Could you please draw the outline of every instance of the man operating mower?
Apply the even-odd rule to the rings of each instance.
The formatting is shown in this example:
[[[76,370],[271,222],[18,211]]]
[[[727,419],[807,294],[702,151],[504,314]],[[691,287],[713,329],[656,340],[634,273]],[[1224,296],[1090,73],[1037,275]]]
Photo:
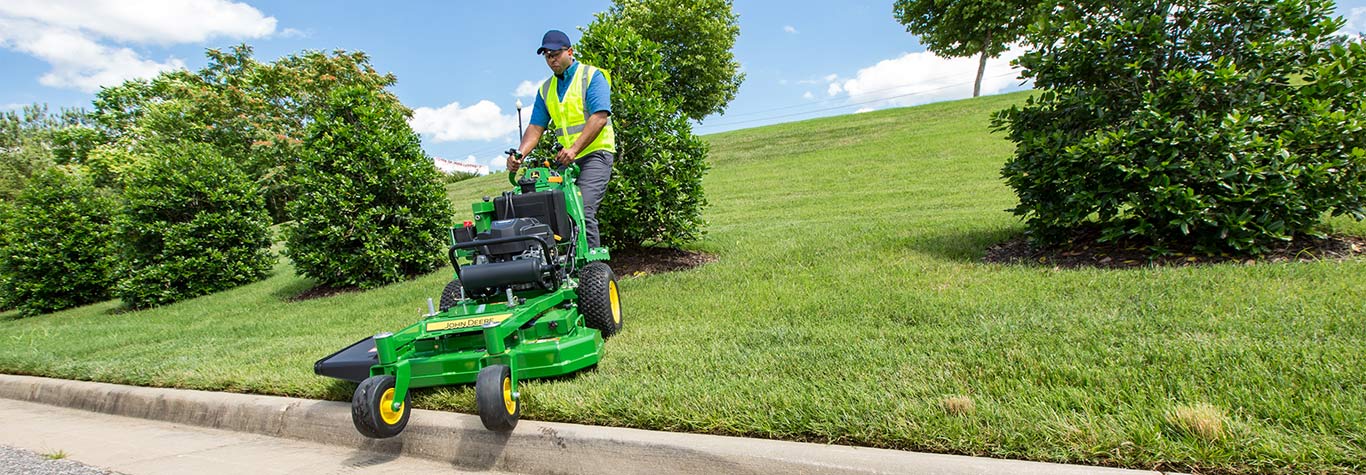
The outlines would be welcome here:
[[[590,248],[600,247],[599,223],[596,214],[611,175],[615,152],[614,133],[610,118],[611,110],[611,90],[609,73],[596,67],[578,62],[574,59],[574,51],[567,35],[558,29],[546,32],[536,53],[543,56],[553,73],[539,88],[529,125],[517,150],[521,156],[526,156],[534,149],[543,133],[554,123],[558,143],[563,147],[554,158],[563,167],[577,162],[581,170],[576,182],[582,194],[587,243]],[[515,156],[509,154],[506,165],[510,173],[516,173],[522,162]]]

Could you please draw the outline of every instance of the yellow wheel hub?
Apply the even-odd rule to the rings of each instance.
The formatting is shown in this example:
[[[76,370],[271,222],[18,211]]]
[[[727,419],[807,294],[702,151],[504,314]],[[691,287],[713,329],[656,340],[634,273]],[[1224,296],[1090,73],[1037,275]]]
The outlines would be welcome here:
[[[379,405],[379,412],[382,419],[386,424],[393,425],[398,423],[402,417],[406,408],[401,404],[397,411],[392,410],[392,406],[394,399],[395,388],[388,388],[382,396]]]
[[[510,383],[510,378],[503,378],[503,395],[506,411],[507,409],[508,414],[516,414],[516,401],[514,401]]]
[[[619,297],[617,287],[615,281],[609,281],[609,297],[612,316],[615,324],[620,325],[621,321],[621,311]]]

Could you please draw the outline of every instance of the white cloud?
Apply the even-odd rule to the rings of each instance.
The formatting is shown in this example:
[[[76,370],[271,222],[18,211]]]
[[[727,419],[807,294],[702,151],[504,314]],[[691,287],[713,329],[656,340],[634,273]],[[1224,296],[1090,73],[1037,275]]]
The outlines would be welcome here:
[[[413,130],[437,142],[443,142],[469,140],[478,140],[489,141],[505,137],[516,132],[518,123],[515,115],[503,115],[500,107],[488,100],[483,100],[466,108],[461,108],[459,102],[453,102],[438,109],[423,107],[415,108],[413,117],[409,122]]]
[[[810,100],[815,98],[814,94],[810,91],[806,91],[802,96],[803,99]]]
[[[277,21],[272,17],[267,17],[251,5],[225,0],[122,0],[115,2],[100,0],[7,0],[0,4],[0,16],[31,20],[53,28],[84,32],[94,36],[122,42],[172,44],[201,42],[214,37],[245,38],[260,38],[274,33]]]
[[[855,111],[854,113],[857,114],[869,112],[876,110],[877,109],[871,108],[873,107],[864,106]]]
[[[797,34],[798,32],[796,28],[790,25],[787,25],[783,27],[783,31],[786,33],[793,34]]]
[[[153,76],[163,71],[185,67],[183,61],[173,57],[158,61],[145,58],[124,44],[150,44],[167,45],[202,42],[212,38],[224,37],[236,39],[268,37],[276,31],[276,20],[245,4],[222,0],[133,0],[114,2],[90,0],[7,0],[0,4],[0,47],[26,53],[49,63],[53,69],[39,78],[41,84],[53,87],[78,89],[89,92],[133,78]]]
[[[500,154],[488,159],[489,169],[492,171],[497,171],[507,169],[506,155]]]
[[[534,83],[529,80],[523,80],[517,87],[514,93],[514,96],[520,98],[531,97],[535,96],[540,85],[539,83]]]
[[[867,68],[861,69],[853,79],[833,79],[828,88],[829,95],[847,94],[849,100],[856,103],[875,102],[877,106],[902,106],[926,103],[941,100],[971,97],[978,62],[977,58],[942,58],[927,51],[919,53],[908,53],[898,58],[885,60]],[[1018,85],[1019,81],[1009,63],[1024,52],[1023,47],[1014,47],[997,58],[989,59],[983,80],[981,93],[985,95],[997,93]]]
[[[464,159],[460,161],[463,163],[477,164],[477,157],[474,155],[469,155]]]
[[[1342,33],[1356,35],[1366,30],[1366,7],[1358,7],[1350,10],[1350,13],[1346,17],[1347,22],[1343,29]]]
[[[15,103],[10,103],[1,105],[0,106],[0,110],[5,112],[10,111],[18,111],[23,109],[27,104]]]
[[[831,82],[837,80],[838,76],[839,75],[833,73],[828,75],[823,78],[825,82]]]
[[[308,34],[300,30],[292,28],[284,28],[279,34],[280,37],[285,38],[304,38],[308,36]]]

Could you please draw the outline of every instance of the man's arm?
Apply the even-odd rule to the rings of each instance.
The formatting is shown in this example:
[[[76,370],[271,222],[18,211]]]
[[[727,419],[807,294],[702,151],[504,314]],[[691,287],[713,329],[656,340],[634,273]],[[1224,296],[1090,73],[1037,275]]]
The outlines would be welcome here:
[[[525,131],[517,151],[524,157],[530,153],[537,145],[541,136],[545,132],[545,127],[532,124],[529,124]],[[510,154],[507,158],[507,168],[510,173],[516,173],[520,166],[521,161]]]
[[[563,149],[557,154],[556,159],[563,165],[567,165],[575,159],[580,151],[593,142],[608,122],[609,114],[607,111],[598,111],[587,118],[584,130],[570,147]]]
[[[549,116],[547,107],[539,91],[532,109],[532,114],[528,126],[523,135],[517,151],[524,157],[533,151],[549,124]],[[515,174],[520,165],[521,161],[510,154],[507,158],[507,168],[509,172]]]

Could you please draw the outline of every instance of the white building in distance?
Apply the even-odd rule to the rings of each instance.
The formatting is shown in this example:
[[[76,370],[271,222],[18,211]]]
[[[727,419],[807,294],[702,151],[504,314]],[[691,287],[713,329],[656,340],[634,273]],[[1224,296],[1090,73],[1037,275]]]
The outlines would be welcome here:
[[[489,167],[484,165],[479,165],[475,163],[458,162],[436,157],[434,157],[434,163],[438,170],[446,174],[450,174],[458,172],[471,173],[479,175],[485,175],[489,174]]]

